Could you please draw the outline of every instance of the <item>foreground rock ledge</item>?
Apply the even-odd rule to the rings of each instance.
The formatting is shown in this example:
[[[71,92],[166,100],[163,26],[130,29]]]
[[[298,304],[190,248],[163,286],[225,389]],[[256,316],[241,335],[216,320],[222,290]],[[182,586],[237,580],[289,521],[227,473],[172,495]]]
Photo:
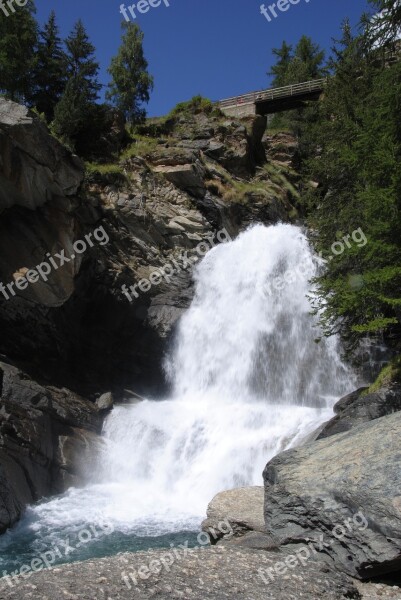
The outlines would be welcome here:
[[[269,462],[264,470],[265,490],[265,520],[267,532],[281,549],[292,552],[304,541],[311,538],[323,540],[324,549],[321,553],[339,569],[357,578],[366,579],[387,574],[399,573],[401,568],[401,411],[319,441],[281,453]]]
[[[328,600],[357,599],[362,598],[351,581],[343,575],[332,572],[325,565],[311,561],[296,569],[289,569],[281,576],[266,584],[258,573],[259,569],[274,568],[278,560],[274,554],[244,550],[239,551],[223,547],[190,550],[182,551],[171,565],[161,569],[158,574],[147,571],[148,579],[141,579],[138,575],[138,569],[150,566],[151,561],[157,561],[166,556],[167,550],[157,550],[128,554],[61,566],[50,571],[39,572],[11,588],[4,580],[0,580],[0,600],[12,599],[25,600],[84,600],[167,599],[204,600],[208,598],[216,600],[230,599],[243,600],[299,600],[303,598],[310,600]],[[130,590],[121,577],[130,573],[137,579],[137,585],[129,578]]]

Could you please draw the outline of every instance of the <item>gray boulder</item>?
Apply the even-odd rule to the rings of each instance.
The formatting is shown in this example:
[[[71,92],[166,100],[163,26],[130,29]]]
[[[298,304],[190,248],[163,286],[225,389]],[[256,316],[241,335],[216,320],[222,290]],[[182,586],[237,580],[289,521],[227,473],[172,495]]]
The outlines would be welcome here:
[[[335,405],[334,410],[336,416],[327,423],[320,432],[316,439],[322,439],[340,433],[347,431],[358,425],[377,419],[401,410],[401,384],[394,384],[380,388],[377,392],[366,394],[366,388],[361,388],[343,398]]]
[[[348,432],[336,435],[280,454],[268,463],[264,471],[265,493],[265,505],[264,509],[266,530],[278,546],[292,552],[303,543],[314,543],[320,556],[343,571],[361,579],[393,573],[401,568],[401,412],[353,428]]]
[[[83,164],[77,157],[73,155],[54,138],[50,136],[46,127],[39,119],[33,117],[27,108],[10,101],[0,98],[0,212],[6,208],[16,205],[34,209],[57,197],[74,195],[83,181]]]

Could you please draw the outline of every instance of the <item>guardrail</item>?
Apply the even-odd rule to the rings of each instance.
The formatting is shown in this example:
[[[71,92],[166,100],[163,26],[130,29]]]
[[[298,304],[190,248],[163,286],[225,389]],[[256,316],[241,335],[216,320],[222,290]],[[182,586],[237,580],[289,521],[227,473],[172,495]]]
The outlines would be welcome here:
[[[272,100],[300,95],[304,93],[323,90],[328,78],[323,78],[279,88],[272,88],[226,99],[223,100],[218,103],[220,107],[229,107],[244,104],[254,104],[261,101]]]

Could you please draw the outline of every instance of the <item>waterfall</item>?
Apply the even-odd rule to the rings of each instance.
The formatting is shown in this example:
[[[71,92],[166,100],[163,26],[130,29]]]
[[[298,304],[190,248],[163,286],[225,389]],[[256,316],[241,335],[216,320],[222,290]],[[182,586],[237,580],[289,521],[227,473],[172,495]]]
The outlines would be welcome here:
[[[341,360],[336,338],[322,339],[316,317],[312,316],[308,294],[313,294],[309,281],[319,268],[319,260],[313,253],[301,228],[289,225],[264,226],[258,225],[244,232],[234,241],[212,248],[195,270],[195,296],[191,306],[180,321],[166,367],[173,389],[172,397],[162,400],[144,401],[131,406],[116,407],[106,421],[104,429],[104,449],[92,482],[82,489],[72,489],[62,496],[29,509],[30,525],[48,531],[62,527],[65,532],[98,511],[122,533],[157,537],[168,532],[198,529],[208,503],[215,493],[231,487],[262,484],[262,471],[267,461],[279,452],[300,442],[321,423],[332,415],[332,407],[337,398],[352,390],[355,383],[353,376]]]

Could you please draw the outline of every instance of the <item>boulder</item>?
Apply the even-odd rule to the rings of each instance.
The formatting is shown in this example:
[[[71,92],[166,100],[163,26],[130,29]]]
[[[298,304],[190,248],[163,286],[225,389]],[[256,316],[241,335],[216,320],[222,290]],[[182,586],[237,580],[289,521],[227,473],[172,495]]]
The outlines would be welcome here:
[[[96,406],[100,411],[104,411],[108,412],[113,408],[114,402],[113,394],[110,392],[109,392],[102,394],[96,401]]]
[[[207,519],[202,522],[202,530],[206,532],[211,528],[219,533],[218,524],[226,519],[230,524],[235,536],[241,536],[250,531],[254,531],[265,532],[263,510],[264,488],[260,486],[238,488],[221,492],[216,495],[209,504],[207,510]],[[221,538],[225,535],[221,531]]]
[[[83,181],[84,171],[83,163],[49,134],[45,125],[37,118],[32,115],[27,108],[10,101],[0,98],[0,212],[6,208],[17,205],[32,209],[39,207],[59,196],[69,196],[75,194]]]
[[[316,439],[323,439],[332,435],[343,432],[348,431],[357,425],[374,420],[401,410],[401,384],[394,384],[380,388],[378,391],[371,393],[366,393],[367,388],[361,388],[346,396],[336,403],[334,410],[336,416],[329,421],[320,431]]]
[[[401,568],[401,411],[355,427],[349,431],[280,454],[268,463],[264,471],[265,493],[265,505],[264,509],[266,530],[277,545],[289,551],[295,550],[300,544],[313,542],[318,550],[318,554],[337,568],[358,578],[363,579],[394,573]]]

